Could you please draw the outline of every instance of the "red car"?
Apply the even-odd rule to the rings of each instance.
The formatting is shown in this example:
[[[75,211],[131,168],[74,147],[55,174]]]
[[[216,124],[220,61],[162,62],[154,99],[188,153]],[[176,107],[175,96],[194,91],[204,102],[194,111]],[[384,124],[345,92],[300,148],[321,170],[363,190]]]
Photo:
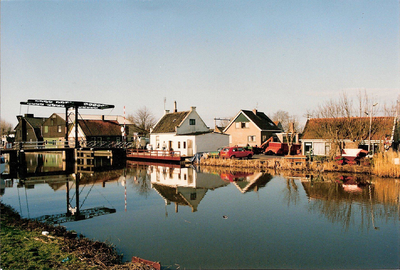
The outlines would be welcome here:
[[[220,152],[220,154],[219,154],[221,158],[231,159],[236,158],[243,158],[247,159],[248,158],[252,158],[253,154],[253,152],[245,149],[246,148],[240,147],[224,147]]]

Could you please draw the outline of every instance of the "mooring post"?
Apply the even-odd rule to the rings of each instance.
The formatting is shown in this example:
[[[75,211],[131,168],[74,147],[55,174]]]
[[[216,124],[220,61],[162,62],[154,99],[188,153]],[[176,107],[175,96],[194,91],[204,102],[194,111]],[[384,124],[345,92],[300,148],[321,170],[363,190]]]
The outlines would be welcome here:
[[[78,106],[75,106],[75,148],[79,148],[78,132]]]
[[[76,180],[75,187],[76,185],[75,193],[76,201],[76,205],[75,220],[79,220],[80,219],[80,215],[79,198],[79,186],[80,178],[80,174],[78,171],[76,174]]]

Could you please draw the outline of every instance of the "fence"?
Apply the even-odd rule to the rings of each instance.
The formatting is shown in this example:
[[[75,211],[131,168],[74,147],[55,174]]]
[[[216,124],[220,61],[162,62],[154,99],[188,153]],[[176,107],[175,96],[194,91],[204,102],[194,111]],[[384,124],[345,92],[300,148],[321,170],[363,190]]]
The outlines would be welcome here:
[[[3,149],[15,150],[26,149],[51,149],[64,148],[68,147],[71,148],[75,148],[75,140],[71,140],[67,141],[63,140],[57,141],[42,141],[22,142],[8,143],[0,148]],[[125,142],[105,141],[94,141],[80,140],[78,148],[132,148],[134,144]]]

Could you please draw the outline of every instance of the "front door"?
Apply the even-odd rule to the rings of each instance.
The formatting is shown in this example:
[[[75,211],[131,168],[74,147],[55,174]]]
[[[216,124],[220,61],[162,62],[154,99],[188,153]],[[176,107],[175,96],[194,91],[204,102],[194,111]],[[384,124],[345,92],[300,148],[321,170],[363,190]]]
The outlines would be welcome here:
[[[168,150],[172,150],[172,141],[169,141],[168,144]]]
[[[188,140],[187,142],[188,150],[188,156],[193,156],[193,142],[192,140]]]

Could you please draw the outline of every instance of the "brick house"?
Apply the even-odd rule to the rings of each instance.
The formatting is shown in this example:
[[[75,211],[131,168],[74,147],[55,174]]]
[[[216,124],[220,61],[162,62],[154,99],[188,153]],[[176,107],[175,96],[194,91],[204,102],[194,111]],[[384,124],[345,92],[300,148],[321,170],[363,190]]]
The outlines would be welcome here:
[[[236,145],[243,146],[249,145],[250,146],[259,146],[268,139],[272,136],[283,131],[269,118],[269,117],[262,112],[255,110],[252,111],[248,110],[240,110],[238,114],[232,119],[228,125],[224,130],[224,134],[229,134],[229,145],[232,146]]]
[[[65,113],[64,115],[55,113],[53,113],[50,117],[45,120],[42,126],[43,141],[44,140],[47,146],[48,145],[56,145],[58,141],[61,147],[62,146],[63,146],[65,138],[66,130],[67,130],[65,118]]]
[[[122,142],[122,133],[121,128],[117,121],[92,120],[78,120],[78,140],[81,142],[94,142],[98,143],[107,142]],[[68,135],[69,141],[75,141],[75,124],[71,124]]]
[[[15,142],[42,142],[43,140],[42,130],[42,126],[46,119],[47,118],[39,117],[34,117],[34,114],[26,114],[23,116],[21,115],[17,116],[18,122],[17,126],[14,128],[16,133],[15,134]]]

